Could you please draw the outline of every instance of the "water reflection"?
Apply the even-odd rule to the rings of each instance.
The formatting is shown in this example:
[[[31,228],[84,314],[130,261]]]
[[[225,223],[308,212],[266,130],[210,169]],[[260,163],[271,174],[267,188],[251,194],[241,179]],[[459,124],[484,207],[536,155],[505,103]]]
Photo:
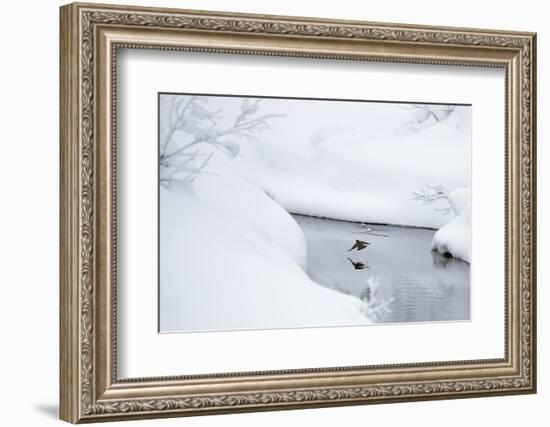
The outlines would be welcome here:
[[[369,267],[368,266],[365,263],[357,261],[353,261],[351,258],[347,257],[346,259],[350,262],[355,270],[361,270]]]
[[[382,323],[457,320],[468,320],[470,316],[470,264],[454,258],[448,258],[430,250],[434,230],[352,223],[294,215],[304,232],[308,245],[308,274],[317,283],[356,297],[365,302],[364,314],[374,321]]]

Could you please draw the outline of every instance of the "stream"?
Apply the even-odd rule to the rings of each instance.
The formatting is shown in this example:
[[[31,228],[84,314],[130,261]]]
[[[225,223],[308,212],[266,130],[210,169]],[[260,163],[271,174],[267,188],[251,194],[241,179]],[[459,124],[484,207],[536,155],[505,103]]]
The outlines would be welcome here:
[[[377,323],[399,323],[470,320],[470,264],[457,259],[445,257],[431,250],[430,246],[435,230],[431,229],[349,222],[293,215],[305,234],[308,248],[307,272],[312,280],[331,289],[360,298],[367,306],[367,317]]]

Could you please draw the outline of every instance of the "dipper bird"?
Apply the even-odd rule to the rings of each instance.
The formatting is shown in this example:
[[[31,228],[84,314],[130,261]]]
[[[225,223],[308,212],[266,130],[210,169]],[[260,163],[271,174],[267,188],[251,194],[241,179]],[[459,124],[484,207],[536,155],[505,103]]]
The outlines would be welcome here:
[[[364,269],[367,267],[364,263],[360,262],[355,262],[349,258],[346,259],[349,260],[352,265],[353,265],[354,269],[359,270]]]
[[[356,240],[355,244],[348,250],[348,252],[353,250],[356,249],[359,251],[364,249],[367,248],[368,245],[370,245],[370,242],[366,242],[361,240]]]

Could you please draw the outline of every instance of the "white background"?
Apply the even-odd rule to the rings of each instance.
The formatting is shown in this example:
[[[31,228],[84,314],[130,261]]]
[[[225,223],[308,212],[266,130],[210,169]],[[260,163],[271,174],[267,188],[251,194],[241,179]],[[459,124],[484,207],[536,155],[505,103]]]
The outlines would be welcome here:
[[[121,378],[165,376],[206,373],[295,369],[304,368],[503,358],[504,258],[492,255],[504,251],[504,201],[504,73],[502,69],[441,67],[397,64],[335,61],[326,67],[326,61],[248,56],[230,60],[224,55],[125,50],[118,57],[118,110],[119,159],[118,248],[121,255],[118,262],[119,331],[120,335],[118,373]],[[179,92],[224,93],[332,98],[349,98],[464,103],[472,103],[472,189],[472,250],[473,256],[471,280],[472,321],[353,327],[162,334],[157,333],[157,130],[156,122],[157,92],[167,90]],[[224,348],[223,357],[205,357],[205,349]],[[488,175],[484,170],[490,163],[494,172]]]
[[[0,308],[2,343],[0,362],[2,425],[42,426],[57,424],[58,370],[58,114],[58,1],[27,1],[3,6],[2,41],[1,91],[0,184],[2,199],[0,230],[1,287]],[[548,128],[542,122],[539,128],[539,259],[539,394],[535,396],[516,396],[448,401],[263,413],[155,421],[130,422],[123,425],[247,426],[288,424],[293,425],[377,424],[394,425],[406,419],[408,425],[434,426],[444,424],[450,426],[481,425],[488,423],[500,425],[543,425],[550,399],[547,389],[550,384],[545,363],[548,359],[550,339],[543,335],[550,320],[547,307],[548,293],[545,287],[550,271],[543,261],[549,250],[547,221],[550,197],[545,189],[550,176],[541,166],[550,161],[550,154],[543,143],[548,137]],[[544,55],[550,48],[544,3],[528,0],[521,2],[496,1],[484,2],[464,0],[460,2],[416,1],[359,2],[352,0],[325,2],[282,0],[266,2],[235,0],[140,1],[134,0],[135,4],[265,13],[427,24],[497,28],[538,31],[539,67],[539,117],[548,117],[550,111],[547,86],[544,76],[550,74],[550,60]]]

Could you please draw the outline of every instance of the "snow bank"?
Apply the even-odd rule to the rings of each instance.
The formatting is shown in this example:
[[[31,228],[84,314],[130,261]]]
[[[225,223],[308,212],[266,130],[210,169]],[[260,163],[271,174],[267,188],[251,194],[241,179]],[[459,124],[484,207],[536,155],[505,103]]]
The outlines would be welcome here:
[[[161,188],[161,239],[160,276],[161,332],[177,331],[326,326],[367,324],[369,320],[362,313],[362,304],[359,299],[330,290],[310,280],[300,265],[304,265],[307,253],[305,238],[299,226],[285,210],[259,190],[241,179],[228,174],[224,177],[203,175],[192,187],[174,185],[169,189]]]
[[[449,202],[453,211],[455,218],[438,230],[435,234],[432,243],[432,250],[436,250],[443,255],[449,255],[463,260],[470,263],[471,255],[470,232],[470,220],[471,214],[470,193],[470,189],[459,189],[449,194]]]
[[[242,169],[248,170],[264,190],[290,212],[307,215],[354,221],[439,228],[449,220],[439,212],[412,200],[412,192],[433,182],[443,182],[451,190],[469,186],[469,171],[468,126],[457,127],[457,117],[448,119],[410,134],[397,128],[396,133],[372,136],[361,126],[327,132],[323,139],[316,133],[305,143],[290,136],[290,141],[262,141],[243,147],[243,158],[238,160]]]

